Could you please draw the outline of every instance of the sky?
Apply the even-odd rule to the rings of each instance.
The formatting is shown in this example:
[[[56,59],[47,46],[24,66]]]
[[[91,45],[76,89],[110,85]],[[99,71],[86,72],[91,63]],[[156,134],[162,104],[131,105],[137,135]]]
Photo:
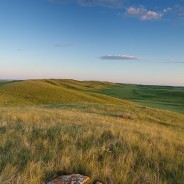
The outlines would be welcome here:
[[[124,83],[167,85],[184,86],[184,0],[0,0],[0,79],[31,79],[54,78],[64,78],[80,80],[93,80],[108,81]]]

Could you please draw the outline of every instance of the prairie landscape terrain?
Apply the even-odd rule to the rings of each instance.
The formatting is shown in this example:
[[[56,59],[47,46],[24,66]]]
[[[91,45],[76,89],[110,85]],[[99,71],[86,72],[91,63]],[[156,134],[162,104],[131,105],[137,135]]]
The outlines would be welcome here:
[[[1,98],[0,104],[1,106],[40,105],[57,104],[61,103],[84,102],[115,104],[124,104],[131,104],[133,101],[141,105],[163,109],[181,113],[184,114],[184,87],[158,86],[123,84],[107,82],[91,81],[80,81],[65,79],[61,80],[55,79],[48,80],[38,80],[16,81],[0,81],[0,100]]]
[[[105,89],[99,90],[97,90],[98,93],[103,94],[104,94],[118,98],[125,99],[140,103],[141,104],[146,106],[158,108],[172,111],[182,113],[183,115],[184,111],[184,88],[182,87],[162,86],[155,86],[147,85],[149,86],[143,85],[138,85],[118,84],[120,85],[112,86],[110,87]]]
[[[184,184],[184,29],[184,0],[151,0],[61,0],[0,0],[0,140],[0,184]]]
[[[0,81],[0,174],[0,183],[31,183],[29,184],[41,183],[59,174],[79,173],[88,176],[94,180],[97,179],[105,184],[140,183],[166,184],[167,183],[171,184],[175,183],[179,184],[184,182],[184,129],[183,100],[184,92],[183,88],[148,86],[125,85],[106,82],[65,80],[53,80]],[[164,97],[162,94],[160,91],[164,91]],[[151,108],[152,104],[155,108]]]

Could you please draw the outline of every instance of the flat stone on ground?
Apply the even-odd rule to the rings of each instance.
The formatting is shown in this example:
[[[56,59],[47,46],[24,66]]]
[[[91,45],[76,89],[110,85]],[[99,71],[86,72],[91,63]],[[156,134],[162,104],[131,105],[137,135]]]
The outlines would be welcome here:
[[[73,174],[71,175],[67,175],[59,176],[52,180],[46,183],[47,184],[90,184],[90,179],[89,177],[78,174]]]

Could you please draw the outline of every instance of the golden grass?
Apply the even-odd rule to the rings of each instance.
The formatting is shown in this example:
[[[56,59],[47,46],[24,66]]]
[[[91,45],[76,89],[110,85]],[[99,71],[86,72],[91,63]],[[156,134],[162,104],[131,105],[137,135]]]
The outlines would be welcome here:
[[[90,102],[94,103],[117,104],[124,104],[129,105],[134,104],[128,101],[106,96],[107,95],[103,95],[82,91],[82,90],[82,86],[85,85],[81,82],[77,82],[82,84],[77,86],[81,89],[81,91],[76,89],[76,88],[72,87],[74,82],[71,81],[70,87],[67,87],[64,80],[28,80],[26,81],[19,81],[11,83],[7,83],[7,84],[0,87],[0,106],[25,106],[44,105],[48,104],[69,103]],[[97,83],[95,83],[91,86],[97,85]],[[95,86],[94,89],[96,89]]]
[[[106,184],[140,183],[163,184],[184,183],[184,135],[183,128],[184,116],[179,114],[150,109],[142,109],[139,107],[132,107],[126,108],[122,106],[110,105],[88,104],[77,104],[53,108],[24,108],[0,109],[0,183],[24,183],[35,184],[40,183],[60,173],[78,173],[87,175],[93,179],[98,179]]]
[[[52,84],[58,86],[66,87],[66,88],[78,90],[83,91],[87,91],[100,90],[108,88],[106,87],[118,86],[118,84],[110,82],[93,81],[79,81],[71,79],[42,79],[44,80],[39,80],[43,82]],[[38,80],[33,80],[36,81]]]

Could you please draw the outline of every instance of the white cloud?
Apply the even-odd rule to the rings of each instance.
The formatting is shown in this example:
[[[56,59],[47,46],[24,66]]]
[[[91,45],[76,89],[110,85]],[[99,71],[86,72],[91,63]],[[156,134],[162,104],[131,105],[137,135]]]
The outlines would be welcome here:
[[[130,0],[46,0],[52,3],[58,3],[62,4],[73,3],[80,5],[78,6],[89,7],[99,6],[103,7],[120,8],[127,7],[125,11],[123,12],[123,16],[129,16],[137,18],[140,20],[145,21],[155,20],[159,20],[165,16],[168,15],[169,18],[173,20],[174,19],[184,20],[184,5],[182,4],[178,4],[174,5],[171,7],[166,7],[162,9],[158,10],[152,10],[148,9],[141,5],[135,6],[131,5],[130,7]]]
[[[173,9],[169,7],[164,9],[163,8],[163,13],[167,13],[172,11]]]
[[[156,20],[160,19],[163,15],[163,13],[161,13],[154,11],[148,10],[144,7],[142,6],[138,6],[140,7],[130,7],[126,10],[125,14],[131,16],[139,18],[141,20]]]
[[[140,60],[140,58],[135,56],[123,55],[104,55],[106,56],[102,56],[99,58],[106,60]]]

